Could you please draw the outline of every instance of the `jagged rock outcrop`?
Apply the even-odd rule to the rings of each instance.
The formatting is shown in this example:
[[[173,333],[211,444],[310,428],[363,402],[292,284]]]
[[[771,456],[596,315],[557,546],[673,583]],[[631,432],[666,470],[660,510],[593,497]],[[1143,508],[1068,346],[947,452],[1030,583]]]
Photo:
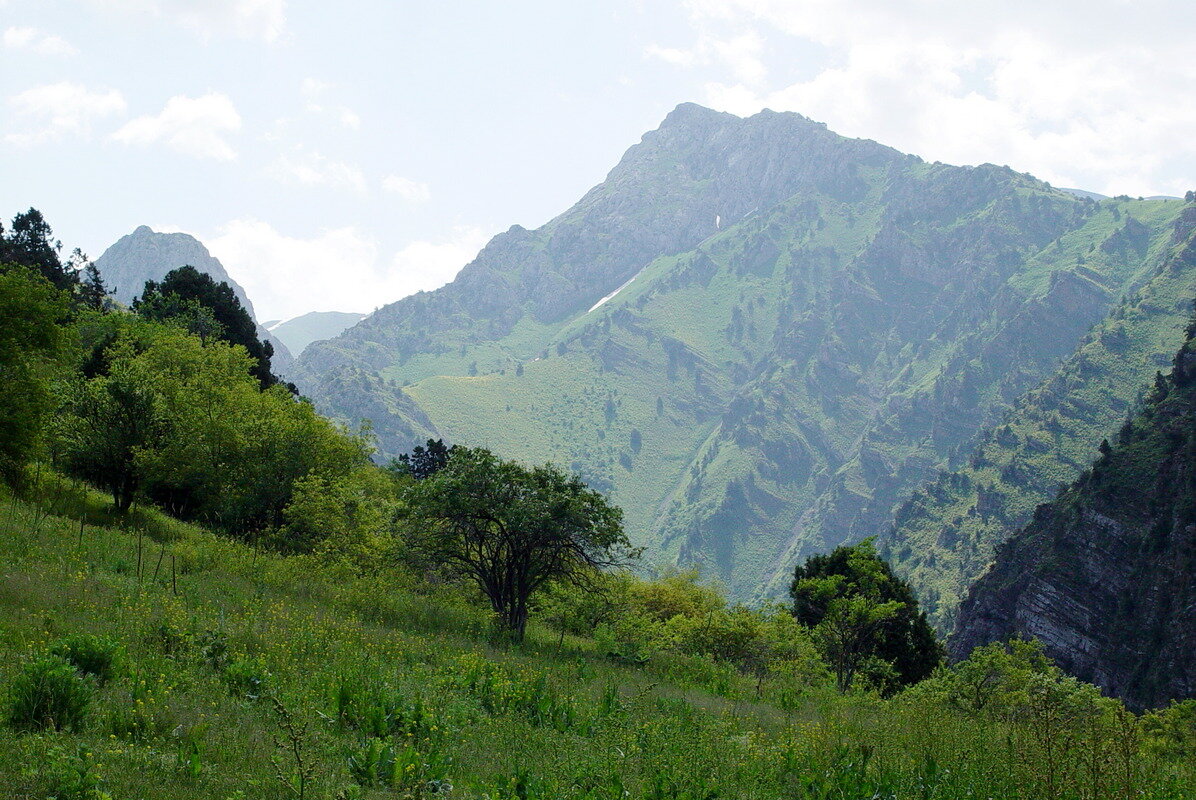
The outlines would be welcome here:
[[[242,305],[254,320],[258,322],[252,303],[242,287],[229,276],[222,263],[212,255],[200,241],[185,233],[157,233],[147,225],[142,225],[107,248],[95,262],[110,294],[119,301],[127,305],[140,296],[147,280],[160,281],[172,270],[185,265],[189,265],[221,282],[228,284]],[[288,347],[258,324],[258,335],[262,340],[270,342],[274,349],[273,368],[278,375],[285,375],[295,360]]]
[[[1142,411],[1123,427],[1115,445],[1102,444],[1101,455],[1090,470],[1052,503],[1039,506],[1030,524],[997,549],[994,563],[972,588],[962,606],[949,649],[953,658],[964,658],[976,646],[1017,636],[1038,638],[1063,669],[1138,708],[1155,707],[1172,700],[1196,697],[1196,345],[1193,326],[1168,378],[1158,380]]]

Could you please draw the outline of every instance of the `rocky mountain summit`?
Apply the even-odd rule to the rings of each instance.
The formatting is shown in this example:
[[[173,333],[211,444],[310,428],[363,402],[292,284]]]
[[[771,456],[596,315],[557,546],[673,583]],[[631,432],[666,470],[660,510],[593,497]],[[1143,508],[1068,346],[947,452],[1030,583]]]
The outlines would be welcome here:
[[[451,284],[385,306],[335,339],[310,345],[292,376],[321,409],[351,424],[371,418],[384,456],[398,454],[430,435],[492,448],[506,457],[553,461],[576,471],[625,509],[629,532],[657,565],[696,565],[742,600],[780,591],[794,563],[816,552],[888,530],[903,500],[942,470],[956,468],[1022,399],[1076,355],[1094,325],[1100,324],[1159,273],[1184,201],[1081,198],[1005,167],[931,164],[871,141],[845,138],[798,114],[766,112],[745,119],[686,103],[633,146],[606,178],[570,209],[535,231],[516,226],[494,238]],[[1176,299],[1162,290],[1136,309],[1150,324],[1121,326],[1119,332],[1131,352],[1173,353],[1182,334],[1168,328]],[[1136,392],[1142,376],[1133,370],[1118,372],[1117,391]],[[921,587],[940,587],[933,564],[917,572]],[[982,570],[992,544],[974,549]]]
[[[127,305],[140,295],[147,280],[161,281],[171,270],[189,264],[217,281],[229,284],[240,303],[257,323],[257,319],[252,302],[240,285],[230,277],[222,263],[212,255],[200,241],[186,233],[161,233],[153,231],[149,226],[142,225],[107,248],[95,262],[111,295],[121,302]],[[273,366],[276,372],[283,375],[295,360],[286,345],[259,324],[258,331],[259,338],[270,342],[274,348]]]

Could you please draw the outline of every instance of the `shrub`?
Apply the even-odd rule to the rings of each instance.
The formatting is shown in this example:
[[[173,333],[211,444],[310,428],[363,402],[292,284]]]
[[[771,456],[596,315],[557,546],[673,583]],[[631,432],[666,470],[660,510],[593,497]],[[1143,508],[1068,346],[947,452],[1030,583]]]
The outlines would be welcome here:
[[[423,752],[410,742],[396,744],[391,739],[370,738],[360,750],[349,758],[349,771],[352,778],[360,785],[366,787],[385,787],[404,792],[406,796],[415,798],[446,795],[452,790],[452,785],[446,780],[447,760],[435,746]]]
[[[74,665],[59,656],[48,656],[27,664],[10,685],[8,703],[8,720],[15,728],[31,730],[38,729],[72,730],[81,726],[89,710],[92,692],[91,687],[78,673]]]
[[[56,642],[51,648],[51,653],[70,663],[81,673],[95,677],[98,683],[103,684],[114,678],[120,669],[123,659],[123,654],[119,643],[110,638],[84,634],[67,637]]]
[[[50,754],[55,761],[47,775],[48,793],[53,800],[111,800],[111,796],[102,790],[103,781],[97,773],[93,756],[81,745],[75,754],[68,756],[57,749]]]
[[[237,658],[228,663],[223,672],[222,676],[231,693],[235,695],[240,695],[250,699],[257,699],[261,697],[268,687],[272,675],[259,659]]]

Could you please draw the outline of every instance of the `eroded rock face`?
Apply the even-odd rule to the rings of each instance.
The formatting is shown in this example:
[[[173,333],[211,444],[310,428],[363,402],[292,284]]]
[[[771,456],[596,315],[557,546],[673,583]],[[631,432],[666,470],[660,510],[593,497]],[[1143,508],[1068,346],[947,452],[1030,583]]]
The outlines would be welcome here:
[[[1196,697],[1196,381],[1192,334],[1175,360],[1173,375],[1153,395],[1142,412],[1084,476],[1053,503],[1039,507],[1032,522],[998,550],[995,564],[974,586],[963,604],[949,648],[952,658],[964,658],[976,646],[1017,636],[1038,638],[1063,669],[1138,708],[1155,707],[1176,699]]]

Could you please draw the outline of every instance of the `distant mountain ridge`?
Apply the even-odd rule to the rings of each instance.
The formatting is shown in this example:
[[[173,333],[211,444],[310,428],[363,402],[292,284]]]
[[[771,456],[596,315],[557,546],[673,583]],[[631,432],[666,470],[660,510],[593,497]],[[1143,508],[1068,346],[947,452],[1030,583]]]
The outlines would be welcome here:
[[[266,329],[285,344],[297,358],[312,342],[333,338],[362,320],[368,315],[362,313],[331,311],[314,311],[283,321],[275,321],[265,324]]]
[[[815,552],[887,530],[900,503],[960,455],[1082,345],[1085,335],[1157,269],[1184,202],[1083,199],[1003,167],[930,164],[877,143],[841,137],[801,115],[764,112],[745,119],[687,104],[674,111],[573,207],[534,232],[517,226],[494,238],[449,286],[389,304],[333,340],[312,344],[296,364],[295,379],[320,408],[349,422],[371,418],[383,452],[393,456],[430,435],[494,448],[505,456],[568,465],[626,509],[628,529],[657,565],[696,564],[742,600],[780,592],[794,563]]]
[[[185,233],[160,233],[143,224],[107,248],[95,262],[110,294],[126,306],[140,296],[147,280],[161,281],[171,270],[188,264],[219,282],[228,283],[241,304],[257,323],[257,318],[252,302],[242,287],[230,277],[221,262],[213,256],[200,241]],[[259,337],[272,343],[275,353],[273,361],[274,371],[284,375],[295,360],[286,345],[259,324],[258,329]]]

